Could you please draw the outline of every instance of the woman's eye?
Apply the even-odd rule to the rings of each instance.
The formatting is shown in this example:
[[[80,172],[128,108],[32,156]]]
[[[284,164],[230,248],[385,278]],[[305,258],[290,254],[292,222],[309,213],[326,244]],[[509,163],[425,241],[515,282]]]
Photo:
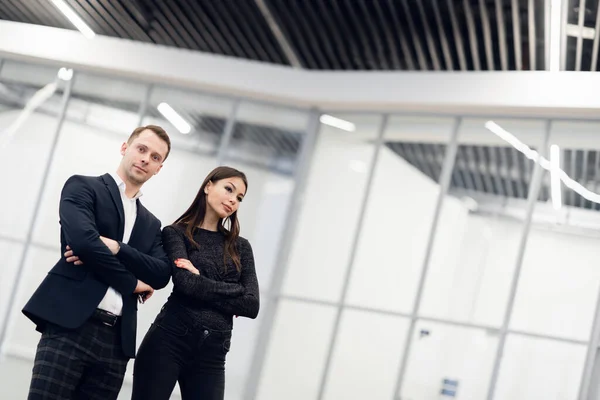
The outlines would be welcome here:
[[[225,189],[229,192],[230,192],[231,194],[232,190],[230,187],[226,186]]]
[[[239,197],[238,196],[238,201],[240,204],[243,200],[243,198]]]

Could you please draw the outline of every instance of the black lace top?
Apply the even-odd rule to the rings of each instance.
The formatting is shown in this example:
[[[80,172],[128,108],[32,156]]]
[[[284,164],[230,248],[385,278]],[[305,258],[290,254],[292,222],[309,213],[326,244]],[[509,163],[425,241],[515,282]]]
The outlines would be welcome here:
[[[171,225],[164,228],[162,232],[163,246],[171,262],[174,288],[168,302],[175,302],[184,307],[185,309],[197,323],[211,329],[222,330],[231,330],[233,325],[233,315],[256,318],[259,310],[259,290],[251,245],[246,239],[238,237],[237,246],[241,262],[241,269],[240,273],[230,259],[225,267],[223,260],[225,237],[222,233],[197,228],[194,233],[194,239],[201,247],[195,248],[186,237],[184,227]],[[199,270],[200,276],[175,266],[174,261],[179,258],[186,258]]]

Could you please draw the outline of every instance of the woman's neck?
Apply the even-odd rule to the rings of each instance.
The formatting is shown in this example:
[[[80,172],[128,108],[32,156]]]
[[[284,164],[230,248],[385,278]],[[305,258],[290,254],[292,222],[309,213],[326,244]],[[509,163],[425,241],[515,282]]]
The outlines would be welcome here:
[[[202,223],[200,226],[201,229],[203,229],[216,232],[218,229],[219,217],[215,214],[217,213],[211,213],[207,211],[205,215]]]

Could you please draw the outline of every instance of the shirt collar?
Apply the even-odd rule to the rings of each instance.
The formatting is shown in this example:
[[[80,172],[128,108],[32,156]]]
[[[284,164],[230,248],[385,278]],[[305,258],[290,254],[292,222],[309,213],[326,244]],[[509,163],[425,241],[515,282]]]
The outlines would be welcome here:
[[[111,172],[110,174],[116,183],[121,193],[125,193],[126,184],[125,183],[117,173]],[[131,200],[136,200],[140,198],[143,194],[140,189],[136,194]]]

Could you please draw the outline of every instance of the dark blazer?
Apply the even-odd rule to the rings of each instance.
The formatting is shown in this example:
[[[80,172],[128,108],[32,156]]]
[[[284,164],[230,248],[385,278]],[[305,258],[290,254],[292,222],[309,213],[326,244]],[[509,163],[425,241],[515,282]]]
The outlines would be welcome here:
[[[121,330],[123,351],[127,357],[135,357],[137,313],[137,295],[133,294],[139,279],[156,289],[164,288],[169,281],[171,271],[170,264],[162,246],[160,221],[137,201],[137,216],[128,245],[121,243],[124,232],[124,213],[120,192],[114,180],[109,173],[99,177],[73,176],[67,180],[62,190],[59,209],[61,232],[61,255],[65,252],[68,244],[84,264],[77,266],[62,257],[51,270],[21,311],[37,325],[37,331],[42,331],[48,322],[70,329],[77,329],[91,316],[110,286],[122,294],[123,304]],[[114,257],[98,236],[103,236],[120,242],[120,251]]]

